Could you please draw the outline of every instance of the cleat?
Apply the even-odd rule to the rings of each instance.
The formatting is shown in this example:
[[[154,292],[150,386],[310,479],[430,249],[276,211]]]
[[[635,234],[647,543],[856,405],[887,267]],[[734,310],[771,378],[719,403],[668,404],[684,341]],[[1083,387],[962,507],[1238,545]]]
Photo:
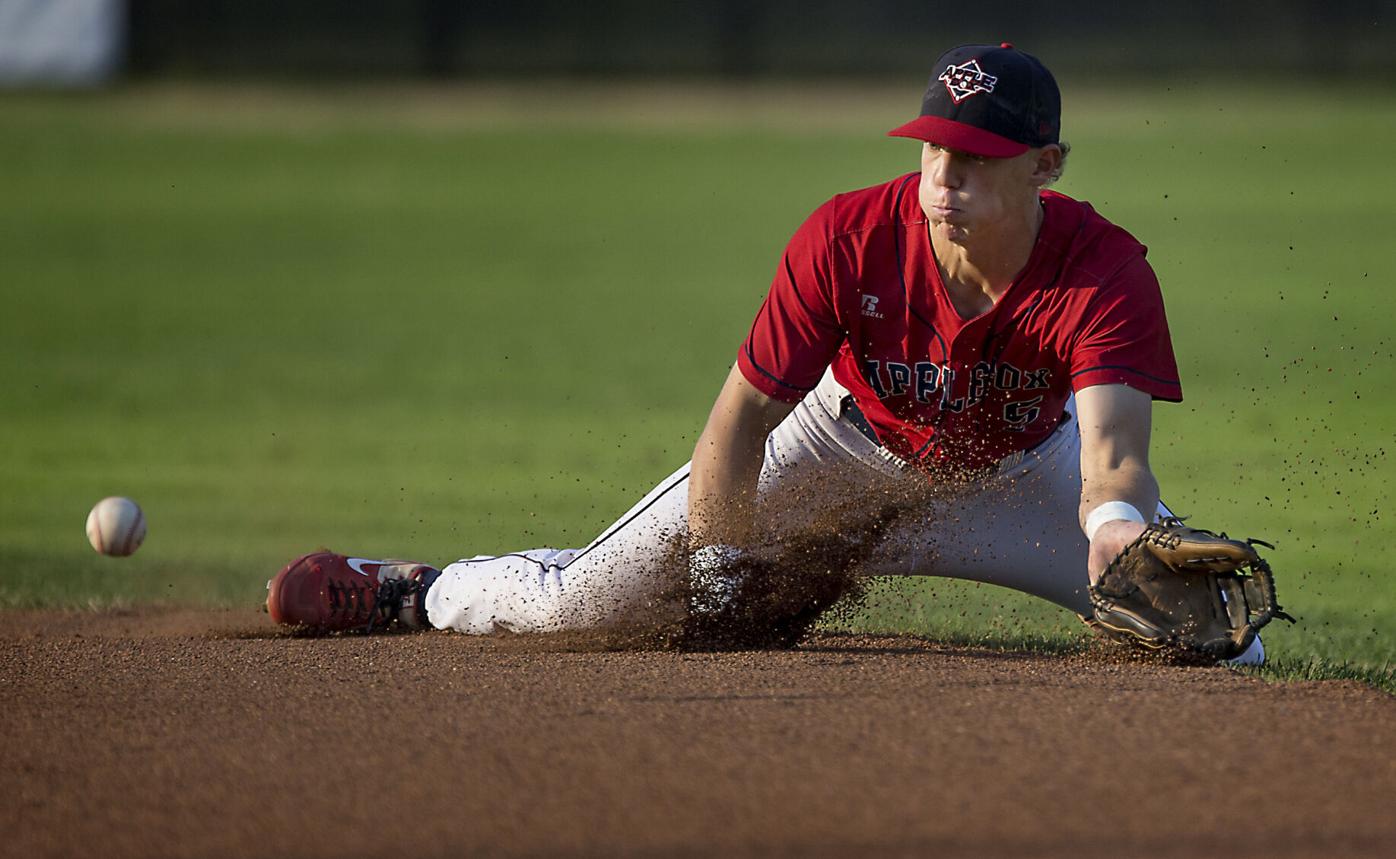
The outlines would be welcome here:
[[[440,574],[434,567],[414,562],[369,560],[320,551],[297,558],[268,582],[267,610],[274,622],[316,632],[358,631],[369,632],[383,629],[394,623],[409,629],[430,628],[422,596]]]

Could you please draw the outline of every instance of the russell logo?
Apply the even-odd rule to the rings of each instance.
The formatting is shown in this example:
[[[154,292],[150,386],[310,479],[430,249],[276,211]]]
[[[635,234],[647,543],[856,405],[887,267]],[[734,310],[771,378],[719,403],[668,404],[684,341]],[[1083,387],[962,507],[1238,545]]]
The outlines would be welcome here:
[[[973,95],[981,92],[993,93],[998,77],[985,73],[980,67],[976,58],[966,63],[959,65],[951,64],[938,78],[946,87],[954,102],[958,104]]]
[[[862,294],[862,315],[879,319],[885,318],[883,314],[877,312],[878,296],[866,294]]]

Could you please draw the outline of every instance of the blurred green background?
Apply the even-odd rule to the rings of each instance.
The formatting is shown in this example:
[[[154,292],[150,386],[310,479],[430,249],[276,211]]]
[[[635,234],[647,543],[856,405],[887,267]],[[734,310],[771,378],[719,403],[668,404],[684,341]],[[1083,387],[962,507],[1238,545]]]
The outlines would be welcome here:
[[[539,545],[582,545],[686,457],[793,228],[827,196],[916,169],[917,145],[881,136],[915,108],[916,93],[881,87],[566,85],[324,87],[144,85],[91,94],[12,93],[0,98],[0,486],[0,605],[258,604],[267,578],[290,557],[317,546],[438,561]],[[1390,483],[1396,387],[1390,154],[1396,146],[1396,97],[1386,91],[1156,86],[1108,88],[1068,81],[1066,135],[1075,145],[1061,191],[1089,200],[1147,244],[1165,290],[1187,401],[1156,408],[1155,467],[1171,505],[1200,523],[1274,541],[1282,602],[1304,620],[1266,633],[1272,653],[1307,672],[1389,672],[1396,652],[1396,593],[1383,552],[1393,541]],[[883,587],[857,624],[1009,646],[1069,646],[1080,634],[1068,613],[995,588],[916,580]],[[86,544],[81,525],[89,506],[108,493],[139,499],[151,522],[148,543],[131,559],[99,558]]]

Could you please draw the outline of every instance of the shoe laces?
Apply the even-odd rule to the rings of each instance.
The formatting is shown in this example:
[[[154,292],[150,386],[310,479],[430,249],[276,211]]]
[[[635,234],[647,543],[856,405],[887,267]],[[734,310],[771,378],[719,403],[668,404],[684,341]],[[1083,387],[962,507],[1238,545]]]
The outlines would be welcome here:
[[[366,579],[362,581],[340,582],[329,581],[326,588],[331,617],[343,620],[345,626],[368,622],[371,626],[377,603],[377,592],[382,588]]]
[[[380,583],[376,591],[375,602],[376,611],[372,613],[365,631],[372,631],[376,621],[382,625],[388,624],[399,615],[404,598],[421,590],[421,584],[416,578],[402,578],[400,579],[387,579]]]
[[[385,579],[375,585],[371,581],[355,582],[342,585],[331,584],[328,588],[332,615],[344,617],[346,627],[363,623],[363,632],[369,632],[386,626],[398,617],[404,599],[422,589],[422,583],[415,578]]]

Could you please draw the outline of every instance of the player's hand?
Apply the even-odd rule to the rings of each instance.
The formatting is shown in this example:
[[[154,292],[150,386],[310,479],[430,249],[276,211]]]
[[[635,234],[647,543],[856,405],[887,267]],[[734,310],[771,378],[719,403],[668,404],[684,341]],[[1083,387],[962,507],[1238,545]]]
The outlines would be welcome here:
[[[744,555],[743,550],[729,545],[715,544],[703,546],[692,551],[689,563],[689,575],[690,593],[689,606],[690,614],[696,616],[715,616],[725,611],[731,606],[743,584],[744,576],[739,563]]]
[[[1088,573],[1090,583],[1095,584],[1109,564],[1130,544],[1142,534],[1146,526],[1142,523],[1126,520],[1112,520],[1102,524],[1096,532],[1095,537],[1091,542],[1088,557]]]

